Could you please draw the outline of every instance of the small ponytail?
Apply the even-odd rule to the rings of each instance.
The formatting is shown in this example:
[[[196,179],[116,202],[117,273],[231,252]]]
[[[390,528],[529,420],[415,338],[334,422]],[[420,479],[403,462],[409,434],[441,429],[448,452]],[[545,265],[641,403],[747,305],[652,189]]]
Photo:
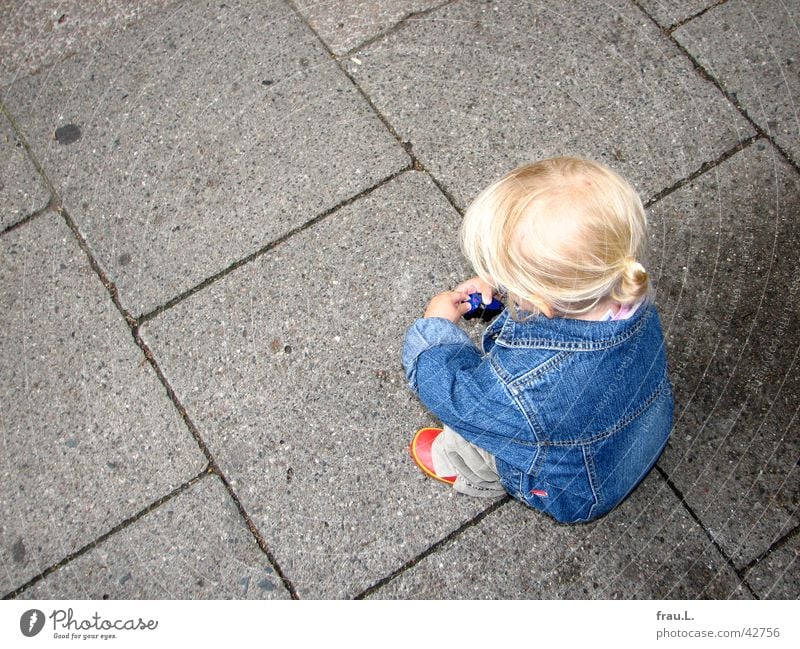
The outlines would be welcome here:
[[[643,266],[632,257],[628,256],[623,259],[616,288],[612,292],[612,298],[623,304],[632,304],[637,302],[647,295],[649,288],[649,275]]]

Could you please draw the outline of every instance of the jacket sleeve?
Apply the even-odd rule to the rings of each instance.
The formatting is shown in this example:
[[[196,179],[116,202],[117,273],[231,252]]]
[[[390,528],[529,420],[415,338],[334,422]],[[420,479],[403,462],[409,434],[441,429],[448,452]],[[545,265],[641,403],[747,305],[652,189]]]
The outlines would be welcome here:
[[[525,424],[519,410],[508,392],[493,370],[489,361],[472,342],[465,332],[448,320],[438,318],[418,319],[407,331],[403,353],[403,362],[410,387],[425,405],[438,419],[458,432],[472,443],[486,447],[488,438],[504,437],[501,431],[517,429]]]
[[[417,364],[421,354],[437,346],[448,345],[472,347],[478,352],[466,333],[448,320],[441,318],[419,318],[407,331],[404,343],[402,360],[410,388],[417,393]]]

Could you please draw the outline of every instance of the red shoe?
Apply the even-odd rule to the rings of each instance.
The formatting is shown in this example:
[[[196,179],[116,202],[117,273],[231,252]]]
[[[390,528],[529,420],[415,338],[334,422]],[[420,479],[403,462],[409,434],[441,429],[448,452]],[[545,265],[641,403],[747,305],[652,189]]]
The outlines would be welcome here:
[[[433,442],[444,430],[440,428],[423,428],[416,433],[409,447],[412,458],[422,471],[427,475],[439,481],[452,485],[456,480],[458,476],[440,476],[435,473],[433,465],[431,450]]]

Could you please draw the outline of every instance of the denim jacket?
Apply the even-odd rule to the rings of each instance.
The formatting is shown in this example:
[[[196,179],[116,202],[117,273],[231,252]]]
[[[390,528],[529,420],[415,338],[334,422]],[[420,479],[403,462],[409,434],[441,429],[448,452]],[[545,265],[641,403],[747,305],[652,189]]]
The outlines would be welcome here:
[[[655,306],[647,301],[627,320],[595,321],[537,316],[524,321],[513,320],[506,310],[489,325],[483,336],[481,352],[463,330],[445,318],[418,319],[407,331],[403,352],[403,362],[409,384],[429,410],[468,441],[492,453],[503,485],[513,497],[564,522],[586,521],[602,516],[623,500],[652,468],[665,446],[672,426],[673,404],[662,331]]]

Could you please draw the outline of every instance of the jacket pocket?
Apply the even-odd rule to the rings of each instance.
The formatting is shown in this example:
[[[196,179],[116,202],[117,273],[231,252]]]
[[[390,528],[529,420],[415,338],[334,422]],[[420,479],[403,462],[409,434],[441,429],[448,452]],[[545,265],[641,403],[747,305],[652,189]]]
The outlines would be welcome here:
[[[560,522],[569,523],[589,520],[593,509],[598,502],[597,495],[592,485],[590,468],[587,464],[582,446],[554,447],[547,448],[547,459],[536,474],[526,476],[525,487],[521,494],[525,503],[548,514]]]
[[[598,503],[593,496],[584,494],[577,494],[557,486],[539,482],[539,486],[529,490],[525,497],[524,501],[527,505],[547,513],[559,522],[568,523],[584,522],[590,520],[592,508]]]

